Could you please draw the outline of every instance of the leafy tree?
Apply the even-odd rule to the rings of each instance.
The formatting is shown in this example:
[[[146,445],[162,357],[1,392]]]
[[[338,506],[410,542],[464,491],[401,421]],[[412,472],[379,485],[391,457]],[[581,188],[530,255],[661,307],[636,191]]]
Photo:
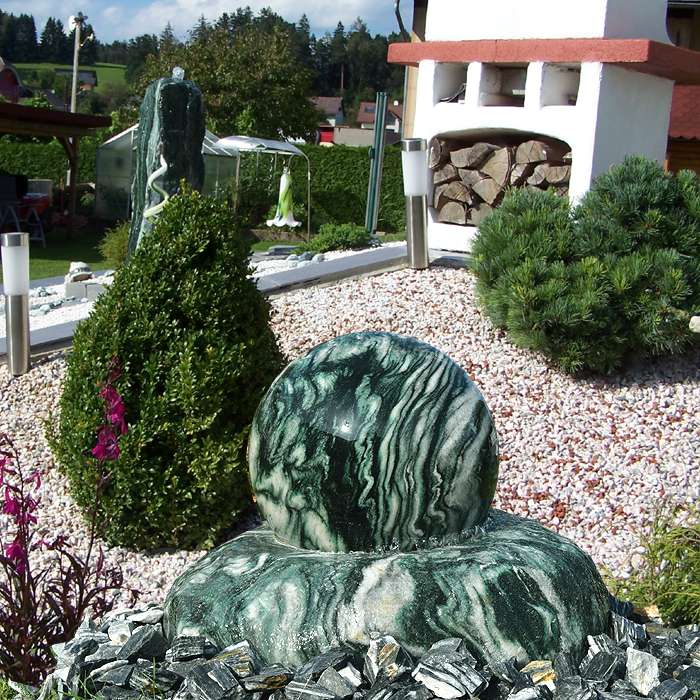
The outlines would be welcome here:
[[[128,42],[127,49],[126,68],[125,75],[127,82],[134,82],[141,76],[144,71],[147,57],[158,54],[158,36],[151,34],[143,34],[132,39]],[[172,69],[172,65],[167,74],[170,75]]]
[[[173,66],[178,65],[185,69],[187,78],[192,79],[203,91],[210,129],[218,133],[240,133],[274,138],[310,136],[316,129],[317,115],[308,99],[311,86],[309,73],[294,54],[294,49],[288,32],[279,26],[267,31],[252,23],[235,29],[233,33],[223,27],[211,27],[206,41],[191,39],[183,44],[169,48],[149,57],[140,84],[142,90],[151,80],[170,75]]]

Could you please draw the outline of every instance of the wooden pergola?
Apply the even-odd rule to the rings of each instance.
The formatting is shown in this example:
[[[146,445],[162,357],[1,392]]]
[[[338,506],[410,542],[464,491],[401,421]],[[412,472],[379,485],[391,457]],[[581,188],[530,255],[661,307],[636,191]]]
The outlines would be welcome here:
[[[93,130],[111,126],[111,118],[107,117],[64,112],[9,103],[0,103],[0,134],[8,134],[56,138],[62,145],[68,158],[70,173],[68,185],[70,191],[69,212],[71,220],[75,213],[77,200],[77,179],[79,160],[79,148],[80,138],[87,135]]]

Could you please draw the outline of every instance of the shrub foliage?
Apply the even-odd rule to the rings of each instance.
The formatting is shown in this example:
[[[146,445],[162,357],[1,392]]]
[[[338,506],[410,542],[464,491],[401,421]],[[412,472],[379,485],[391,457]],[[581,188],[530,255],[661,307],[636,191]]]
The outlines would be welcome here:
[[[60,418],[51,443],[62,470],[68,475],[73,496],[84,510],[89,506],[94,478],[83,457],[94,441],[103,406],[94,389],[114,357],[119,357],[122,369],[120,388],[130,432],[122,437],[120,459],[114,464],[101,501],[108,541],[132,547],[197,546],[212,544],[250,502],[245,449],[250,422],[257,404],[281,366],[281,357],[269,325],[268,305],[248,276],[247,248],[232,219],[229,204],[188,191],[171,199],[147,238],[129,261],[119,270],[109,291],[99,298],[90,317],[77,328],[60,401]]]
[[[105,235],[99,246],[100,253],[107,264],[111,267],[116,269],[122,266],[127,259],[128,251],[128,246],[129,226],[128,222],[121,222],[110,228],[105,231]]]
[[[598,179],[579,205],[571,212],[566,201],[552,194],[519,190],[511,192],[497,211],[482,224],[473,249],[471,267],[478,279],[477,290],[480,303],[496,326],[506,329],[512,340],[520,346],[543,352],[569,373],[586,370],[607,373],[623,365],[627,358],[682,353],[693,341],[688,327],[690,316],[700,308],[700,182],[694,173],[666,174],[656,163],[634,156]]]
[[[309,242],[299,246],[300,249],[319,253],[337,250],[349,250],[363,248],[370,246],[373,240],[365,227],[353,224],[324,224],[317,235],[312,238]]]

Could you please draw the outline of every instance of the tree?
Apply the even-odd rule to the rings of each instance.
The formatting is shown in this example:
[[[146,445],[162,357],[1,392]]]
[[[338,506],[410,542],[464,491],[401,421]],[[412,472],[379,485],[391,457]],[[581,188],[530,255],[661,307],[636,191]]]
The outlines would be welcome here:
[[[145,34],[136,37],[130,40],[127,46],[126,68],[125,75],[127,82],[134,82],[141,76],[145,68],[147,56],[158,55],[158,38],[152,34]],[[173,66],[170,67],[165,75],[170,75]]]
[[[160,52],[162,50],[167,50],[173,47],[179,43],[172,26],[169,21],[160,36],[158,44]]]
[[[63,63],[69,59],[70,55],[70,46],[61,21],[49,16],[41,35],[40,46],[40,51],[43,61],[50,62]]]
[[[33,16],[26,14],[21,14],[18,18],[14,18],[15,30],[13,60],[19,62],[29,62],[38,60],[39,56],[36,28]]]
[[[330,66],[337,90],[342,94],[345,86],[345,68],[347,60],[347,40],[343,24],[339,21],[329,44],[330,60]]]
[[[149,57],[140,85],[142,90],[152,80],[169,74],[173,65],[180,65],[185,69],[187,78],[193,80],[203,92],[209,127],[215,132],[222,134],[239,133],[273,138],[288,137],[307,137],[314,133],[317,125],[317,115],[309,100],[311,86],[309,73],[295,56],[290,34],[279,26],[266,31],[252,24],[235,29],[234,34],[222,27],[212,27],[206,41],[191,40]]]

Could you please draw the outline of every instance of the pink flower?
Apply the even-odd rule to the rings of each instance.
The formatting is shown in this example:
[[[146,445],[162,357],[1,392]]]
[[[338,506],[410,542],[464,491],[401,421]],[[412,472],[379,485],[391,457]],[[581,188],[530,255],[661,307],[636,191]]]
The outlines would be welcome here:
[[[6,487],[5,492],[2,513],[8,515],[15,517],[19,516],[22,510],[20,502],[14,497],[9,487]]]
[[[92,451],[92,455],[97,459],[101,461],[116,460],[120,454],[120,450],[117,441],[117,437],[110,426],[103,426],[98,433],[98,441]]]
[[[122,398],[116,389],[112,385],[107,385],[100,391],[100,395],[105,401],[107,405],[106,414],[107,419],[117,430],[118,434],[125,434],[128,430],[125,418],[125,406]]]
[[[26,564],[27,558],[26,553],[21,543],[16,539],[5,548],[5,553],[8,559],[14,563],[16,571],[21,575],[26,569]]]
[[[39,489],[41,485],[41,479],[39,470],[34,470],[25,480],[25,484],[32,484],[35,489]]]

